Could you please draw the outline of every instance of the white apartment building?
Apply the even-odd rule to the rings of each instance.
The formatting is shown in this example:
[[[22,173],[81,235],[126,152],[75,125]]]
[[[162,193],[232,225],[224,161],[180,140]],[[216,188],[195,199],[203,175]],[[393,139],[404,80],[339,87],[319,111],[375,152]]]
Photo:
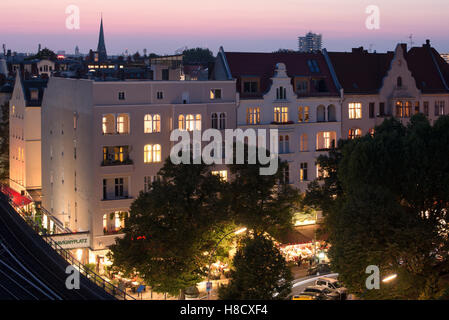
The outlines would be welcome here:
[[[216,79],[236,79],[238,96],[237,125],[241,129],[250,128],[279,129],[279,149],[280,159],[288,162],[288,170],[284,172],[284,181],[293,185],[304,192],[308,184],[316,178],[319,170],[316,165],[316,158],[336,145],[341,136],[341,101],[339,92],[335,87],[332,73],[327,64],[325,55],[318,53],[251,53],[225,52],[221,47],[217,57],[214,73]]]
[[[41,182],[41,105],[43,94],[48,81],[39,79],[31,80],[22,80],[18,72],[17,74],[13,91],[9,105],[10,109],[9,116],[10,130],[9,137],[10,187],[19,193],[28,192],[37,195],[35,192],[39,193],[42,185]],[[40,201],[39,196],[33,200]]]
[[[129,207],[142,190],[148,190],[150,184],[156,177],[173,144],[169,138],[172,130],[178,128],[190,131],[211,128],[219,114],[223,119],[223,128],[235,128],[236,118],[235,81],[114,81],[110,82],[59,78],[53,76],[49,81],[42,108],[42,172],[44,178],[42,184],[43,206],[73,231],[88,231],[91,239],[89,261],[101,263],[109,245],[113,244],[123,225],[123,216],[129,212]]]

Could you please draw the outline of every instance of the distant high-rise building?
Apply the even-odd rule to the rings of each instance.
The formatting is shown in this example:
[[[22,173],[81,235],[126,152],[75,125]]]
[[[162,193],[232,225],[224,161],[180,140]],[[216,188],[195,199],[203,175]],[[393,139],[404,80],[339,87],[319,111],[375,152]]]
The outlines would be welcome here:
[[[102,17],[101,20],[100,29],[98,45],[97,50],[98,56],[98,60],[101,61],[107,60],[107,55],[104,37],[103,24]]]
[[[303,37],[298,37],[298,50],[301,52],[307,52],[320,51],[322,47],[322,36],[323,35],[310,32]]]
[[[448,64],[449,62],[449,53],[441,53],[440,55]]]
[[[77,45],[75,48],[75,56],[79,56],[80,54],[79,48]]]

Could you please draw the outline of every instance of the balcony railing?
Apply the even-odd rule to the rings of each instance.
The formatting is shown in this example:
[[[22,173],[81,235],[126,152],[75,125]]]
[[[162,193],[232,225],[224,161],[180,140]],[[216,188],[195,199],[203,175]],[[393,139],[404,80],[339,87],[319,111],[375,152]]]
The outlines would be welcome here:
[[[127,165],[132,165],[134,161],[128,158],[123,161],[117,160],[103,160],[101,164],[101,166],[110,166]]]

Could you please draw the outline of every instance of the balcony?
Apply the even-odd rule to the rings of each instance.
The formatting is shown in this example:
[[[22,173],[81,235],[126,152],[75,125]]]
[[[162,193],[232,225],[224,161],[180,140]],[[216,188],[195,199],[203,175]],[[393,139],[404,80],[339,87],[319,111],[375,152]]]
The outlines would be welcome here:
[[[101,164],[101,166],[112,166],[127,165],[131,165],[133,164],[133,160],[126,158],[126,159],[122,161],[118,160],[111,160],[113,159],[107,160],[103,160]]]

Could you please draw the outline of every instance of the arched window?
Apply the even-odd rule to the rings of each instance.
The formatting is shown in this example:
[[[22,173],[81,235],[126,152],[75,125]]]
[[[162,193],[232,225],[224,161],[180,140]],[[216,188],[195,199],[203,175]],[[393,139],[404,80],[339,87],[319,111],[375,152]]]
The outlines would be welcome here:
[[[317,122],[324,122],[325,120],[325,106],[321,105],[320,104],[317,108]]]
[[[153,131],[152,120],[152,116],[150,114],[146,114],[144,118],[144,133],[152,133]]]
[[[402,101],[397,101],[396,104],[396,117],[401,118],[404,116],[403,113],[403,105]]]
[[[189,131],[193,131],[194,129],[194,116],[190,114],[186,116],[186,130]]]
[[[129,115],[127,114],[119,114],[117,117],[117,133],[120,134],[128,134],[129,132]]]
[[[185,119],[184,115],[179,115],[178,118],[178,129],[181,130],[185,130]]]
[[[201,114],[196,114],[195,117],[195,126],[194,130],[202,131],[201,130]]]
[[[217,113],[212,113],[211,117],[212,123],[212,128],[217,129],[218,129],[218,118]]]
[[[155,144],[153,147],[153,162],[161,162],[161,145],[159,144]]]
[[[328,106],[328,121],[336,121],[336,107],[332,104]]]
[[[144,150],[144,163],[148,163],[152,162],[152,145],[145,145]]]
[[[402,87],[402,77],[398,77],[397,80],[397,87],[400,88]]]
[[[306,133],[303,133],[300,137],[300,151],[303,152],[308,151],[308,137]]]
[[[349,139],[353,139],[361,137],[362,135],[361,129],[357,128],[355,129],[349,129],[348,137]]]
[[[153,114],[152,124],[152,128],[153,132],[160,132],[161,130],[161,119],[159,114],[155,114],[154,116]]]
[[[226,114],[224,113],[220,113],[219,120],[220,120],[220,124],[219,129],[225,129],[226,127]]]

